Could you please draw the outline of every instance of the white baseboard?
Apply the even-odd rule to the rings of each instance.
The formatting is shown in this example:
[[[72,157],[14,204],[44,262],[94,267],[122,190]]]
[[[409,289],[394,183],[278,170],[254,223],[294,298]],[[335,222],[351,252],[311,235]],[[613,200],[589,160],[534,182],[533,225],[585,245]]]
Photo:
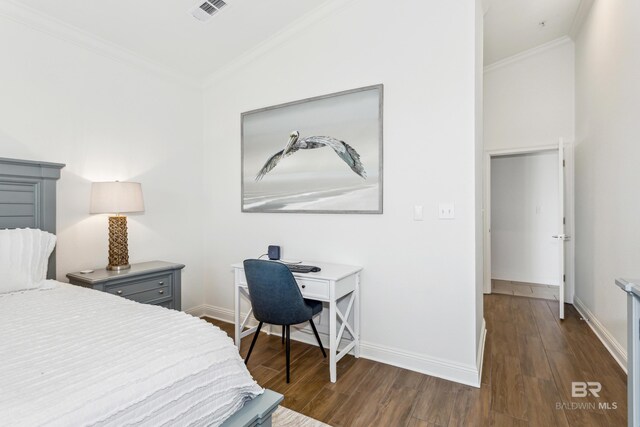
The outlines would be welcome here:
[[[191,315],[195,317],[203,317],[205,312],[205,305],[198,305],[198,306],[188,309],[184,310],[184,312]]]
[[[380,345],[365,342],[361,342],[361,357],[383,363],[451,381],[475,387],[479,387],[477,369],[475,365],[466,365],[417,353],[400,350]]]
[[[492,280],[523,283],[532,284],[544,285],[549,286],[559,287],[559,284],[557,280],[555,280],[543,277],[518,277],[506,274],[492,274]]]
[[[223,321],[229,323],[234,323],[234,311],[229,309],[214,306],[210,305],[203,305],[203,311],[200,317],[207,317]],[[254,324],[251,325],[254,326]]]
[[[362,341],[360,347],[360,356],[364,358],[437,377],[475,387],[480,387],[482,360],[476,365],[466,365],[417,353],[410,352],[372,343]],[[200,314],[201,317],[209,317],[229,323],[234,323],[234,311],[225,308],[208,305],[203,305],[188,311]],[[313,345],[318,344],[309,327],[296,328],[292,331],[291,339]],[[486,329],[483,318],[483,335],[478,350],[478,356],[482,358],[486,333]],[[280,327],[266,328],[265,333],[281,334]],[[319,335],[324,346],[328,348],[328,336],[320,331]],[[258,324],[252,317],[248,322],[251,326]],[[340,345],[339,350],[344,347]]]
[[[603,344],[623,370],[627,374],[627,351],[613,336],[581,300],[576,295],[574,298],[574,305],[577,310]]]

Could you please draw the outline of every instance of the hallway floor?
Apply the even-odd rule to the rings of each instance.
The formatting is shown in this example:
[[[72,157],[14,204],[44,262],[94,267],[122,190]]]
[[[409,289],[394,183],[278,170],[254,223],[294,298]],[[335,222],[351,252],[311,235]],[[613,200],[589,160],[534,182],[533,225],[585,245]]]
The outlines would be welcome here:
[[[530,426],[626,426],[626,375],[572,305],[565,304],[565,320],[558,320],[558,302],[504,295],[486,295],[485,300],[485,318],[487,322],[488,338],[485,357],[492,369],[483,371],[483,383],[491,387],[491,409],[515,419],[526,420]],[[600,382],[602,387],[598,397],[572,397],[572,382]]]
[[[292,341],[292,359],[291,384],[284,381],[284,349],[279,336],[262,334],[252,354],[249,370],[259,384],[285,395],[284,406],[334,426],[406,426],[415,427],[438,426],[626,426],[626,375],[572,306],[566,305],[566,320],[557,319],[557,302],[545,300],[493,294],[485,296],[485,317],[488,329],[482,378],[482,387],[478,389],[365,359],[348,356],[338,363],[338,383],[330,384],[328,365],[317,347]],[[574,381],[601,383],[600,397],[572,397],[572,385]],[[233,325],[216,320],[207,319],[233,336]],[[244,338],[241,353],[245,357],[252,336]]]

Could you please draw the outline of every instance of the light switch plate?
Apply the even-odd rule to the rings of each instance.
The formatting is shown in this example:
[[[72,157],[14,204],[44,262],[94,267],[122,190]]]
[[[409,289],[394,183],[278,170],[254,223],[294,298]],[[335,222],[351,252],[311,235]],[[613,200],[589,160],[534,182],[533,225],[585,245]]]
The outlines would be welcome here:
[[[439,218],[442,219],[455,219],[455,208],[454,204],[450,203],[440,203],[439,208]]]
[[[414,221],[423,221],[423,206],[421,205],[415,205],[414,208]]]

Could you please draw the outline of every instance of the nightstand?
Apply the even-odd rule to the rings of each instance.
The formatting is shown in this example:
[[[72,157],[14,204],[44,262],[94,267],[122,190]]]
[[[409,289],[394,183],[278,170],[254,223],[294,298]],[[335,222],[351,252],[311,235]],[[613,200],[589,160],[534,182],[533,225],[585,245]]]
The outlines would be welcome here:
[[[181,310],[181,271],[185,265],[159,261],[132,264],[130,269],[122,271],[114,271],[101,269],[85,274],[78,272],[66,274],[71,284],[86,287],[120,296],[140,303],[158,305],[172,309]]]

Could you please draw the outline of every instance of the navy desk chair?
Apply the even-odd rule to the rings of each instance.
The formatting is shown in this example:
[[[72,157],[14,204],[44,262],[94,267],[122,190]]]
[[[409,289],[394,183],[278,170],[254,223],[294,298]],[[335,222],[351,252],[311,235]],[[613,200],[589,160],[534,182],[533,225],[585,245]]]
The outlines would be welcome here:
[[[289,384],[290,374],[290,325],[300,324],[309,321],[324,357],[326,358],[325,351],[312,318],[322,311],[322,302],[314,300],[304,299],[292,274],[286,265],[278,262],[263,260],[250,259],[244,261],[244,268],[254,317],[260,322],[254,336],[249,351],[244,363],[247,364],[263,324],[281,325],[283,329],[283,341],[286,341],[286,380]]]

